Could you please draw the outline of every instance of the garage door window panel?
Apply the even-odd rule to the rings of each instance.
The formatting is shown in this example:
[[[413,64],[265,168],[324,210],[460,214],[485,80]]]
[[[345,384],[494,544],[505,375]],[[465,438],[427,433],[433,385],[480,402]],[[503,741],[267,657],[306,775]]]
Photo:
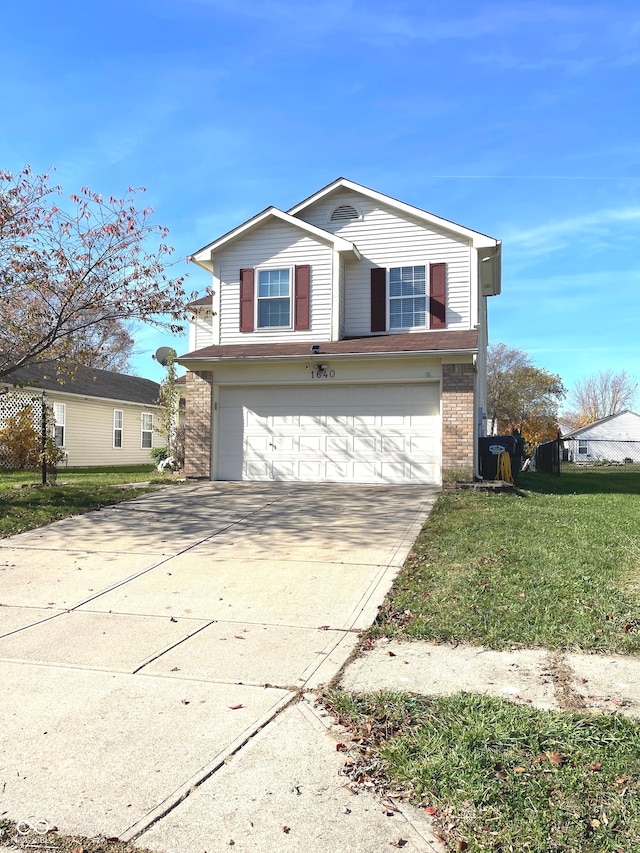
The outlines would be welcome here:
[[[291,269],[274,269],[272,270],[258,270],[257,309],[257,328],[291,328]]]

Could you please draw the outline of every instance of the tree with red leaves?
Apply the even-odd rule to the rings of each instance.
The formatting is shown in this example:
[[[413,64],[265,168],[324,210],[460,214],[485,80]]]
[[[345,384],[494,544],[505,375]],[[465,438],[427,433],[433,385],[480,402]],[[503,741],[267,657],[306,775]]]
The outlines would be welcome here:
[[[178,333],[185,305],[189,301],[183,289],[184,278],[167,274],[173,249],[165,243],[168,229],[152,224],[152,208],[136,206],[137,194],[145,190],[130,187],[123,196],[106,199],[84,187],[63,205],[58,203],[62,193],[61,187],[50,185],[48,174],[34,175],[28,166],[16,175],[0,170],[0,379],[7,378],[22,367],[44,365],[53,371],[71,373],[76,365],[107,367],[113,354],[131,347],[130,323],[139,319]]]

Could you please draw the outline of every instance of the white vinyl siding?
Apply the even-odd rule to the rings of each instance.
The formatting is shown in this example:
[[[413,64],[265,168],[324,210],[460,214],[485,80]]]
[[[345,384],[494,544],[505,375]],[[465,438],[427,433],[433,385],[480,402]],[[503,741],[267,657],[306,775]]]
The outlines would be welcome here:
[[[222,345],[244,343],[269,343],[299,339],[330,340],[331,333],[332,250],[330,246],[301,233],[297,228],[283,223],[269,223],[220,251],[217,272],[221,279],[220,292],[220,341]],[[241,333],[239,315],[239,273],[241,268],[258,268],[267,266],[272,269],[290,268],[308,264],[311,269],[310,329],[298,331],[291,329],[257,329],[252,333]],[[258,276],[254,283],[254,293],[257,298],[258,291]]]
[[[349,192],[342,192],[322,200],[300,214],[301,219],[338,235],[354,243],[362,256],[362,261],[347,263],[345,269],[345,336],[368,335],[371,330],[370,305],[370,270],[377,266],[387,268],[445,262],[447,266],[447,302],[446,329],[469,329],[471,320],[470,274],[471,266],[471,249],[468,241],[451,233],[427,227],[423,222],[378,204],[374,200]],[[352,203],[363,213],[363,219],[341,223],[328,221],[337,204]]]
[[[143,412],[150,413],[157,418],[159,410],[147,404],[123,402],[50,391],[48,395],[51,405],[62,404],[65,408],[64,448],[65,456],[64,466],[75,467],[146,464],[152,464],[150,449],[141,447],[141,425]],[[113,448],[114,422],[114,408],[122,412],[124,426],[122,436],[122,448]],[[163,446],[167,441],[154,430],[152,437],[152,447]]]
[[[214,343],[213,333],[212,310],[208,308],[198,308],[196,314],[192,318],[190,322],[190,349],[195,350],[210,346]]]

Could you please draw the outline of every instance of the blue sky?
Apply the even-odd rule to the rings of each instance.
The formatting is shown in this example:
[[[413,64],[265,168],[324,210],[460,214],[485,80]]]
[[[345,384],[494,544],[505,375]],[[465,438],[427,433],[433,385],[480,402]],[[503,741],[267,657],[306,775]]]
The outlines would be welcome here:
[[[15,171],[30,162],[35,172],[57,167],[56,179],[69,194],[84,185],[105,195],[120,194],[130,185],[145,186],[158,223],[170,227],[170,241],[181,259],[270,204],[285,209],[342,175],[443,217],[503,240],[503,294],[490,300],[490,340],[526,350],[538,365],[561,375],[566,385],[603,369],[623,370],[640,377],[638,326],[640,303],[640,6],[636,0],[600,2],[455,2],[352,0],[152,0],[6,0],[0,20],[4,72],[0,79],[0,166]],[[143,328],[134,365],[137,374],[160,380],[162,372],[149,356],[162,343],[186,351],[186,341]],[[202,290],[209,284],[206,272],[179,263],[189,273],[188,290]]]

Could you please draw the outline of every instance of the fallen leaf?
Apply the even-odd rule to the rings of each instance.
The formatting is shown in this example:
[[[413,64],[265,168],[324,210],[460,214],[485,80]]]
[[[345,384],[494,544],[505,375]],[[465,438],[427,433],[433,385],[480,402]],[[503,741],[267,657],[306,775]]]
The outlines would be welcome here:
[[[468,848],[468,842],[462,839],[458,839],[456,842],[456,850],[461,851],[466,851]]]
[[[425,808],[425,812],[430,815],[434,815],[438,813],[436,807],[432,806],[428,806],[426,807]]]
[[[390,841],[390,846],[393,846],[398,848],[402,848],[406,846],[408,842],[407,840],[401,837],[398,837],[397,839],[391,842]]]
[[[326,631],[329,630],[330,626],[328,625],[323,625],[318,627],[320,628],[318,629]]]
[[[395,653],[391,651],[387,651],[387,655],[391,657],[395,657],[396,655]]]
[[[549,752],[547,754],[549,762],[555,766],[559,767],[562,766],[563,760],[562,756],[557,752]]]
[[[242,703],[228,707],[232,710],[236,710],[240,709],[244,707]]]
[[[517,773],[522,773],[526,772],[526,768],[522,766],[518,766],[514,767],[514,772]]]
[[[181,700],[181,701],[183,705],[187,705],[190,704],[190,701],[185,699]]]
[[[595,761],[588,765],[588,770],[592,771],[593,772],[600,771],[602,768],[601,762]]]
[[[342,752],[347,750],[346,744],[340,742],[336,744],[336,751]]]
[[[241,639],[242,640],[247,639],[243,636],[239,635],[235,635],[233,636],[237,639]]]
[[[283,833],[288,834],[290,831],[290,827],[285,825],[282,828]]]
[[[519,596],[520,599],[525,599],[526,597],[527,596],[523,593],[520,593]]]

